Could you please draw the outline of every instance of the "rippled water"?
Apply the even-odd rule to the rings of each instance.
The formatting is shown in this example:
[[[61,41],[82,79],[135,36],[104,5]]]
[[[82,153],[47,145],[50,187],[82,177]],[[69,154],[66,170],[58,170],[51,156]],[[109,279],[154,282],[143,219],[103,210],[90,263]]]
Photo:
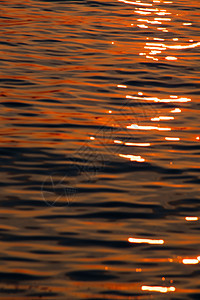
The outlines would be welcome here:
[[[1,274],[0,293],[1,299],[63,299],[67,300],[86,299],[200,299],[200,252],[199,235],[200,231],[199,172],[200,163],[199,156],[199,96],[200,92],[199,75],[199,0],[151,1],[106,0],[92,1],[57,1],[17,0],[1,1],[0,37],[1,63],[0,91],[1,99],[1,223],[0,227],[1,243]]]

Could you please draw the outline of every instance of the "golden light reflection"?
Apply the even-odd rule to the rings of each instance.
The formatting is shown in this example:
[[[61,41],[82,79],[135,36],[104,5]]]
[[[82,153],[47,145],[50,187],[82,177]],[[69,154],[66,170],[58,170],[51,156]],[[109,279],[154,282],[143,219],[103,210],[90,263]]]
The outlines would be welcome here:
[[[200,44],[200,42],[196,42],[198,43],[195,43],[187,45],[170,45],[162,44],[163,49],[164,48],[171,49],[180,50],[192,48],[198,47]]]
[[[165,140],[170,141],[180,141],[180,138],[176,137],[165,137]]]
[[[134,143],[128,142],[124,144],[127,146],[134,146],[143,147],[147,147],[151,145],[150,143]]]
[[[184,259],[183,258],[182,263],[186,265],[191,264],[198,264],[199,262],[199,260],[197,259],[192,259],[186,258],[188,259]]]
[[[172,113],[180,113],[181,111],[181,109],[180,108],[176,108],[170,111]]]
[[[137,21],[141,22],[145,22],[151,24],[162,24],[162,22],[156,21],[158,20],[152,21],[151,21],[147,19],[137,19]]]
[[[153,61],[158,61],[158,58],[156,58],[152,56],[147,55],[146,58],[149,58],[155,60]]]
[[[125,85],[120,85],[120,84],[116,86],[119,88],[127,88],[127,86]]]
[[[143,11],[135,10],[135,14],[136,13],[143,15],[150,15],[151,13],[152,12],[147,12]]]
[[[130,124],[132,125],[126,127],[129,129],[144,130],[151,130],[166,131],[171,131],[171,128],[164,127],[148,126],[143,125],[145,126],[134,124]]]
[[[149,239],[133,238],[128,238],[128,241],[131,243],[144,243],[153,244],[157,245],[157,244],[161,245],[164,244],[164,240],[160,239],[160,240],[153,239]]]
[[[178,98],[178,96],[170,96],[170,98],[162,99],[157,98],[159,97],[141,97],[126,95],[126,98],[129,99],[141,100],[152,101],[156,103],[162,102],[163,103],[168,103],[172,102],[174,103],[178,102],[183,103],[190,102],[191,100],[191,98],[182,97]]]
[[[117,144],[122,144],[126,146],[130,146],[143,147],[147,147],[151,145],[150,143],[137,143],[127,142],[123,143],[122,141],[118,140],[114,140],[114,143]]]
[[[175,291],[175,287],[171,287],[173,286],[169,287],[155,286],[143,286],[142,285],[141,290],[145,291],[158,292],[165,293],[169,292],[173,292]]]
[[[173,61],[178,59],[176,58],[178,57],[169,56],[165,57],[166,60],[170,60]]]
[[[114,143],[119,144],[123,144],[123,142],[119,140],[114,140]]]
[[[147,6],[152,6],[152,4],[147,3],[143,3],[139,1],[138,2],[123,0],[119,0],[117,1],[122,2],[128,4],[134,5]]]
[[[131,155],[127,155],[119,154],[119,156],[130,160],[130,161],[143,162],[146,160],[140,156]]]
[[[174,120],[174,117],[170,116],[161,116],[157,117],[151,118],[151,121],[155,121],[168,120]]]
[[[137,268],[136,271],[137,272],[142,272],[142,269],[141,268]]]
[[[158,38],[154,37],[153,40],[162,41],[164,41],[164,39],[160,38]]]
[[[185,220],[188,221],[198,221],[199,218],[197,217],[185,217]]]
[[[159,21],[171,21],[171,18],[154,18],[154,20]],[[162,40],[164,41],[164,39],[159,39]]]
[[[137,13],[141,15],[145,15],[147,16],[153,14],[159,16],[157,17],[155,16],[153,20],[145,19],[137,19],[138,22],[141,22],[146,23],[152,25],[159,25],[163,24],[163,26],[162,26],[155,28],[159,31],[166,32],[166,34],[169,30],[166,26],[165,28],[164,23],[168,22],[168,23],[172,21],[172,18],[167,16],[171,15],[173,14],[166,10],[167,9],[162,9],[150,7],[145,8],[138,7],[135,9],[135,13]],[[197,42],[193,43],[193,40],[189,40],[190,44],[186,44],[182,45],[180,44],[176,45],[166,44],[164,43],[159,45],[155,43],[151,43],[151,47],[148,46],[148,42],[145,47],[143,48],[148,49],[152,50],[147,55],[146,53],[146,58],[152,60],[157,61],[160,59],[151,55],[155,55],[161,54],[163,50],[164,51],[169,50],[167,49],[176,50],[181,50],[185,49],[198,47],[200,44],[200,42]],[[137,4],[143,6],[153,6],[155,2],[156,3],[160,3],[160,0],[153,0],[153,4],[149,5],[149,4],[144,5],[144,3],[140,2],[134,2],[123,0],[118,0],[125,3],[133,4]],[[176,61],[178,58],[174,56],[166,55],[163,59],[170,61]],[[193,24],[190,22],[185,22],[181,24],[184,26],[190,26]],[[140,25],[139,23],[136,27],[144,28],[148,28],[148,26],[144,24]],[[153,40],[163,41],[166,39],[153,38]],[[173,38],[172,40],[175,42],[179,40],[179,38]],[[152,52],[152,51],[153,50],[157,50],[161,51],[161,52]],[[167,1],[163,3],[172,3],[172,1]],[[139,54],[142,55],[142,52]],[[145,38],[148,39],[150,38]]]
[[[171,15],[171,13],[167,12],[160,12],[162,11],[155,13],[160,16]]]
[[[148,28],[148,26],[144,24],[138,24],[137,26],[141,28]]]

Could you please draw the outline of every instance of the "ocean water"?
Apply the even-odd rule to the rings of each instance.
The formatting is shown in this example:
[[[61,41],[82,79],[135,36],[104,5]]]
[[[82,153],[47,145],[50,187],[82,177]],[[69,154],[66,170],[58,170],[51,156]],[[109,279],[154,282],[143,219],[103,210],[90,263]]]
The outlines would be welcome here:
[[[0,67],[1,167],[0,171],[1,197],[0,248],[1,258],[0,281],[0,300],[45,299],[49,300],[110,299],[116,300],[149,299],[200,299],[200,200],[199,175],[200,167],[199,96],[200,92],[199,35],[199,1],[176,0],[172,1],[152,0],[130,1],[123,0],[75,1],[1,0],[0,35]]]

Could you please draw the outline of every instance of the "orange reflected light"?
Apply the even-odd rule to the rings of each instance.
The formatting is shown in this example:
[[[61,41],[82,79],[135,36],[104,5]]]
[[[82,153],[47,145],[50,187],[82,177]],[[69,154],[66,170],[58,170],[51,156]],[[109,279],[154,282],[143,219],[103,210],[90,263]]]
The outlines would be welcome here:
[[[164,240],[160,239],[161,240],[147,239],[132,238],[128,238],[128,241],[131,243],[141,243],[156,244],[160,244],[160,245],[164,244]]]
[[[163,23],[158,21],[154,20],[156,21],[152,21],[145,19],[137,19],[137,21],[141,22],[145,22],[151,24],[161,24]]]
[[[171,49],[180,50],[184,49],[193,48],[198,47],[196,46],[200,45],[200,42],[198,43],[187,45],[173,45],[175,46],[167,45],[162,43],[158,43],[152,42],[154,43],[146,43],[147,47],[145,47],[143,48],[152,49],[162,50]],[[171,56],[166,56],[165,59],[170,60],[177,60],[177,57]],[[159,30],[166,30],[166,28],[156,28]],[[174,41],[179,39],[176,38],[172,39],[174,40]]]
[[[133,143],[129,142],[128,144],[128,142],[124,144],[127,146],[136,146],[147,147],[151,145],[150,143]]]
[[[154,18],[154,20],[159,21],[171,21],[171,18]],[[163,40],[165,39],[161,39],[159,40]]]
[[[188,221],[196,221],[200,218],[196,217],[185,217],[185,220]]]
[[[165,47],[169,49],[174,49],[179,50],[191,48],[194,48],[200,45],[200,42],[196,42],[198,43],[195,43],[187,45],[174,45],[176,46],[167,45],[163,44],[163,47]]]
[[[172,102],[180,102],[182,103],[189,102],[192,100],[189,98],[183,97],[179,98],[176,96],[171,96],[169,97],[173,99],[160,99],[156,97],[143,97],[143,98],[135,96],[126,95],[126,98],[129,99],[144,100],[156,102],[156,103],[159,102],[167,103]]]
[[[153,126],[141,126],[136,124],[132,124],[132,125],[126,127],[129,129],[144,130],[151,130],[166,131],[171,131],[171,128],[163,127],[165,128]]]
[[[146,160],[140,156],[128,155],[119,154],[119,156],[130,160],[130,161],[143,162]]]
[[[177,60],[177,58],[172,56],[168,56],[164,58],[167,60],[172,60],[170,61]]]
[[[172,113],[177,113],[181,112],[181,109],[180,108],[176,108],[170,111]]]
[[[151,118],[151,121],[160,121],[160,118],[158,117],[153,117],[155,118]]]
[[[143,270],[141,268],[137,268],[136,271],[137,272],[141,272]]]
[[[127,86],[125,85],[117,85],[118,88],[127,88]]]
[[[152,12],[157,11],[158,11],[158,8],[152,9],[154,8],[138,8],[139,10],[144,11],[154,11]]]
[[[174,117],[168,116],[161,116],[157,117],[151,118],[151,121],[155,121],[166,120],[174,120]]]
[[[148,6],[152,6],[152,4],[146,3],[136,2],[124,0],[118,0],[119,2],[123,2],[123,3],[135,5]]]
[[[171,15],[171,13],[161,12],[157,12],[156,14],[160,16],[169,15]]]
[[[165,137],[165,140],[170,141],[180,141],[180,138],[176,137]]]
[[[152,60],[158,61],[158,58],[154,58],[153,56],[146,56],[146,58],[147,58],[154,59]]]
[[[142,285],[141,290],[146,291],[160,292],[162,293],[173,292],[175,291],[175,287],[170,287],[154,286],[143,286]]]
[[[149,54],[153,55],[161,53],[161,51],[153,50],[149,53]]]
[[[151,13],[152,12],[147,12],[136,10],[135,9],[135,13],[137,13],[143,15],[150,15]]]
[[[141,24],[137,25],[138,27],[143,28],[148,28],[148,26],[144,24],[139,25]]]
[[[199,262],[199,260],[197,259],[183,259],[182,262],[184,264],[198,264]]]

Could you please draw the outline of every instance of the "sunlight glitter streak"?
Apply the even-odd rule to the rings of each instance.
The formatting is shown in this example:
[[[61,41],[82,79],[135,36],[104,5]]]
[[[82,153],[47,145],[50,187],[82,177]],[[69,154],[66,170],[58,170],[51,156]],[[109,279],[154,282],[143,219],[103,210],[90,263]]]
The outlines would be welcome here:
[[[174,98],[164,99],[160,99],[156,97],[142,97],[126,95],[126,98],[129,99],[141,100],[152,101],[157,103],[158,102],[168,103],[172,102],[174,103],[179,102],[184,103],[189,102],[192,100],[189,98],[183,97],[177,98],[179,97]]]
[[[119,140],[114,140],[114,143],[119,144],[123,144],[123,142]]]
[[[150,143],[134,143],[128,142],[124,144],[127,146],[136,146],[143,147],[147,147],[151,145]]]
[[[135,9],[135,13],[137,13],[143,15],[150,15],[151,13],[152,12],[147,12],[136,10]]]
[[[165,140],[170,141],[180,141],[180,138],[176,137],[165,137]]]
[[[176,108],[170,111],[172,113],[180,113],[181,111],[181,109],[180,108]]]
[[[136,2],[124,0],[119,0],[117,1],[122,2],[128,4],[134,5],[147,6],[152,6],[152,4],[139,2]]]
[[[163,43],[145,43],[148,45],[160,47],[170,49],[180,50],[184,49],[193,48],[200,46],[200,42],[196,42],[198,43],[195,43],[187,45],[167,45]]]
[[[127,86],[125,85],[120,85],[120,84],[116,86],[119,88],[127,88]]]
[[[197,259],[184,259],[183,258],[182,263],[186,265],[191,264],[189,265],[194,264],[198,264],[199,262],[199,260]]]
[[[142,126],[135,124],[131,124],[133,125],[127,126],[128,129],[143,130],[151,130],[166,131],[171,131],[171,128],[164,127],[148,126]]]
[[[140,156],[128,155],[119,154],[119,156],[130,160],[130,161],[143,162],[146,160]]]
[[[141,290],[145,291],[158,292],[165,293],[169,292],[173,292],[175,291],[175,287],[170,287],[154,286],[143,286],[142,285]]]
[[[164,244],[164,240],[160,239],[161,240],[147,239],[132,238],[128,238],[128,241],[131,243],[144,243],[153,244],[157,244],[161,245]]]
[[[199,218],[197,217],[185,217],[185,220],[188,221],[198,221]]]
[[[155,121],[168,120],[174,120],[174,117],[170,116],[161,116],[157,117],[151,118],[151,121]]]
[[[166,60],[170,60],[173,61],[178,59],[176,58],[178,57],[169,56],[165,57]]]

